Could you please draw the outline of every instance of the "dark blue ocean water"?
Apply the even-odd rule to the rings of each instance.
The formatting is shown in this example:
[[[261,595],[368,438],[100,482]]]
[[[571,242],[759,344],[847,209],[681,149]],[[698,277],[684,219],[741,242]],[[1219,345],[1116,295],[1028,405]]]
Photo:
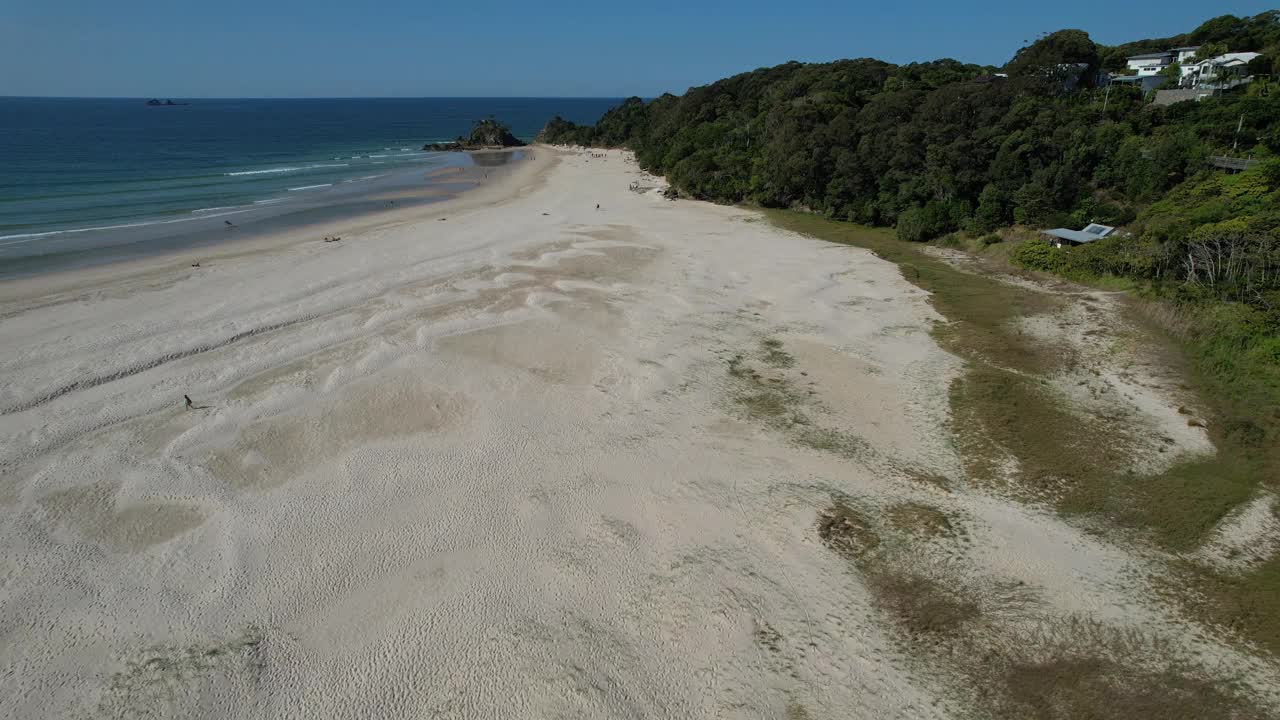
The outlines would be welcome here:
[[[529,140],[554,115],[590,123],[619,101],[610,99],[427,98],[423,99],[190,100],[188,105],[151,107],[142,99],[0,98],[0,261],[51,247],[70,230],[91,233],[99,229],[182,223],[188,218],[235,214],[238,209],[287,200],[297,194],[374,178],[410,168],[430,168],[451,159],[419,150],[424,143],[446,140],[468,133],[473,122],[492,115],[510,126],[516,136]]]

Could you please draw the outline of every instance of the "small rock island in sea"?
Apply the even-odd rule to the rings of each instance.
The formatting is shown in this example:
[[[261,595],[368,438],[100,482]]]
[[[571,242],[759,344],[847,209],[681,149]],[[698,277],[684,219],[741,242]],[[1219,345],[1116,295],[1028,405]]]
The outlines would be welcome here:
[[[512,134],[509,127],[492,118],[477,121],[468,137],[459,136],[454,142],[438,143],[429,143],[423,146],[424,151],[488,150],[522,146],[526,145]]]

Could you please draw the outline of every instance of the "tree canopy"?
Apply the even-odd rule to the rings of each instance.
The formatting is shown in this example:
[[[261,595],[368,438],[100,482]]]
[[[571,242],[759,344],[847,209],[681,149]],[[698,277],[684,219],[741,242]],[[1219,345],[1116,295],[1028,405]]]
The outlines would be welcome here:
[[[1066,67],[1085,66],[1084,75],[1091,79],[1100,67],[1100,58],[1097,46],[1092,41],[1087,33],[1081,30],[1061,30],[1050,34],[1019,50],[1005,68],[1010,75],[1023,76],[1059,77]]]
[[[1195,229],[1161,230],[1159,202],[1174,190],[1202,183],[1212,174],[1205,158],[1217,154],[1280,156],[1280,94],[1239,91],[1220,97],[1162,107],[1152,106],[1137,88],[1120,86],[1104,89],[1062,82],[1057,69],[1078,64],[1090,70],[1108,64],[1112,50],[1095,45],[1082,30],[1062,30],[1019,50],[1007,66],[1008,78],[997,76],[994,68],[944,60],[899,66],[867,58],[820,64],[789,63],[744,73],[687,92],[646,101],[634,97],[608,112],[593,126],[579,126],[556,117],[541,134],[545,142],[632,148],[643,168],[665,175],[676,190],[690,198],[805,209],[843,220],[896,227],[904,239],[925,240],[958,230],[980,233],[1017,223],[1043,227],[1133,223],[1141,214],[1146,222],[1136,224],[1147,260],[1122,269],[1151,279],[1179,276],[1178,247],[1193,239]],[[1141,41],[1120,47],[1165,49],[1197,37],[1236,49],[1272,44],[1280,37],[1280,13],[1269,12],[1247,20],[1223,15],[1176,39]],[[1280,222],[1273,213],[1262,213],[1249,232],[1268,233]]]
[[[1190,32],[1170,37],[1139,40],[1115,46],[1099,48],[1103,70],[1115,71],[1124,67],[1126,56],[1162,51],[1176,47],[1200,46],[1211,43],[1219,43],[1227,46],[1231,52],[1264,52],[1273,57],[1280,48],[1280,11],[1272,10],[1247,18],[1225,15],[1208,20]]]

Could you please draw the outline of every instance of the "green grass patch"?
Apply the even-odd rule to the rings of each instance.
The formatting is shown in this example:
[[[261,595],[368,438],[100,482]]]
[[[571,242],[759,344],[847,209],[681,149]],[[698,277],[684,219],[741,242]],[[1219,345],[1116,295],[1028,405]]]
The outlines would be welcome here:
[[[1265,648],[1280,649],[1280,620],[1277,616],[1277,600],[1280,596],[1280,557],[1274,555],[1268,561],[1248,572],[1237,574],[1209,571],[1200,566],[1186,566],[1178,579],[1192,582],[1201,593],[1192,600],[1203,614],[1214,619],[1222,625]]]
[[[1256,493],[1260,478],[1260,468],[1256,462],[1242,456],[1228,456],[1221,450],[1217,456],[1186,461],[1161,474],[1135,480],[1141,487],[1142,502],[1133,504],[1119,518],[1128,525],[1151,528],[1161,546],[1178,551],[1189,551],[1199,545],[1218,523],[1234,509],[1249,501]]]
[[[1140,520],[1156,525],[1161,542],[1175,550],[1193,549],[1225,515],[1256,496],[1260,484],[1280,493],[1280,345],[1275,318],[1255,308],[1236,303],[1210,301],[1179,307],[1167,302],[1146,303],[1137,314],[1166,335],[1185,367],[1185,375],[1207,409],[1209,434],[1219,452],[1214,457],[1182,463],[1157,478],[1149,478],[1149,502],[1139,510]],[[1273,558],[1243,573],[1196,568],[1179,577],[1198,592],[1178,595],[1195,606],[1199,615],[1280,656],[1280,557]]]

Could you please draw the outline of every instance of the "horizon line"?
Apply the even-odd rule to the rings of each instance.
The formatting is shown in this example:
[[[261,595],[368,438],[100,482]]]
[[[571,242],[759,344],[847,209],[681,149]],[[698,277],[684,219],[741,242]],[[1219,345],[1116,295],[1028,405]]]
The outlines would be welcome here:
[[[642,95],[591,96],[551,95],[540,96],[534,95],[433,95],[343,96],[190,96],[168,95],[144,95],[140,96],[114,95],[93,96],[87,95],[10,95],[0,94],[0,99],[56,99],[79,100],[144,100],[155,99],[178,100],[384,100],[429,99],[528,100],[532,99],[581,100],[603,100],[626,99],[630,97],[646,97]]]

